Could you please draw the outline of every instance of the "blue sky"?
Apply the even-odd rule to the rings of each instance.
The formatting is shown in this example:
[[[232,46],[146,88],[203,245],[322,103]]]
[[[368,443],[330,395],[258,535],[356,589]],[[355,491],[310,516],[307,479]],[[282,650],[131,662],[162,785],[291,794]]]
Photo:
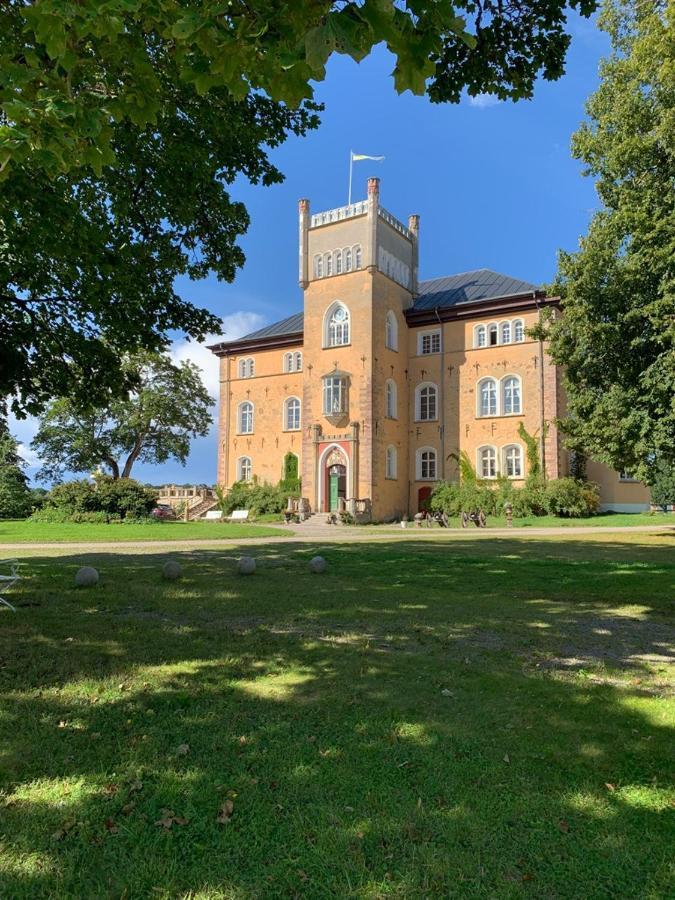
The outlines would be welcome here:
[[[584,101],[598,84],[598,62],[608,49],[607,38],[594,24],[575,15],[569,19],[573,37],[565,76],[556,83],[539,82],[533,101],[497,103],[491,98],[464,99],[459,105],[435,105],[424,98],[395,94],[391,77],[392,59],[382,47],[358,65],[345,57],[332,57],[325,82],[317,86],[316,99],[326,104],[321,127],[304,139],[292,137],[271,156],[287,179],[276,187],[255,187],[242,180],[233,185],[232,196],[246,204],[252,223],[241,243],[248,261],[231,286],[210,278],[198,283],[179,282],[181,294],[217,313],[223,320],[227,340],[302,309],[302,297],[297,282],[297,200],[307,196],[315,212],[347,203],[349,151],[387,157],[382,163],[360,162],[354,165],[353,199],[364,197],[367,176],[380,176],[382,205],[404,221],[410,213],[420,213],[420,277],[429,278],[484,267],[537,283],[547,282],[555,273],[557,249],[574,249],[598,202],[591,180],[581,177],[581,166],[569,156],[570,138],[583,116]],[[215,424],[209,437],[195,441],[187,465],[135,466],[134,477],[154,483],[195,481],[213,483],[216,472]],[[203,347],[177,339],[173,355],[197,362],[213,395],[218,390],[215,358]],[[35,422],[13,422],[13,431],[26,446],[34,433]],[[24,457],[33,476],[38,462],[24,445]]]

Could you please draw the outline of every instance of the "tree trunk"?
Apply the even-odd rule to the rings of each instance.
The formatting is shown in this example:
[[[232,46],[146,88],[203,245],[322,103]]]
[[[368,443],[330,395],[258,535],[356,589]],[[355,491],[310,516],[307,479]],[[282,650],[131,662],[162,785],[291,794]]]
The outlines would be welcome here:
[[[104,461],[109,467],[111,471],[111,475],[114,480],[118,480],[120,476],[118,464],[116,460],[112,458],[106,458]]]
[[[134,446],[125,463],[121,476],[123,478],[129,478],[131,473],[132,468],[142,449],[143,445],[144,434],[142,434],[137,436]]]

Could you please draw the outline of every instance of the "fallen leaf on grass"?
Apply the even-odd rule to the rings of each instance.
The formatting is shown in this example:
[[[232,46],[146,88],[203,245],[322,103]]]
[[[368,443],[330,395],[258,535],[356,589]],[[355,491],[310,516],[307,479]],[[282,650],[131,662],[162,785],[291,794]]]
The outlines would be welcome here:
[[[113,818],[110,817],[105,820],[104,824],[107,831],[112,834],[116,834],[118,832],[118,828]]]
[[[228,824],[232,818],[234,805],[232,800],[228,799],[223,803],[218,812],[216,821],[220,824]]]
[[[118,785],[115,783],[107,783],[103,789],[103,793],[107,796],[112,796],[116,794],[118,790]]]
[[[190,749],[188,744],[185,743],[178,746],[176,750],[176,755],[187,755]]]
[[[133,802],[129,802],[122,807],[121,812],[123,815],[128,816],[134,809],[136,804]]]
[[[143,783],[137,779],[130,784],[128,789],[130,793],[134,793],[140,791],[143,787]]]
[[[616,790],[616,786],[613,784],[609,783],[605,783],[605,786],[608,791],[613,792]]]
[[[52,838],[55,840],[60,841],[64,839],[73,829],[77,823],[75,820],[66,820],[57,831],[53,833]]]
[[[161,818],[155,822],[155,826],[161,826],[167,831],[171,830],[172,826],[175,825],[183,826],[188,824],[188,820],[185,818],[180,816],[176,816],[173,810],[167,809],[162,809],[162,818]]]
[[[560,820],[558,826],[561,832],[566,833],[570,832],[569,831],[569,823],[565,820]]]
[[[505,754],[503,758],[503,761],[508,764],[510,764],[510,758],[508,754]]]

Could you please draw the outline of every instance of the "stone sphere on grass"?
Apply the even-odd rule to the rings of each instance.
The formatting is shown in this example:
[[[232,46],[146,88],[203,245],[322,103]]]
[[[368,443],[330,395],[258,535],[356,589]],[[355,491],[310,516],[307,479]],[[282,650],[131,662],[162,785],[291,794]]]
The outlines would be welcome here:
[[[99,580],[99,574],[96,568],[88,566],[79,568],[75,576],[75,584],[79,587],[86,587],[96,585]]]
[[[315,556],[310,560],[309,565],[310,572],[314,574],[321,574],[326,571],[327,566],[327,562],[323,557],[319,556]]]
[[[162,575],[164,579],[173,580],[179,579],[182,575],[182,566],[176,560],[169,560],[162,566]]]
[[[255,573],[256,569],[256,562],[254,558],[247,556],[243,556],[238,561],[237,567],[239,574],[246,575],[251,575]]]

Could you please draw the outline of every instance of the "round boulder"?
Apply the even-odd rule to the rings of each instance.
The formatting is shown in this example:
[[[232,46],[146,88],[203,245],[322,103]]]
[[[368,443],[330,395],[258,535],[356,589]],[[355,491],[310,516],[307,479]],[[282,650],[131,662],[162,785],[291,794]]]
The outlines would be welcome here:
[[[98,583],[99,579],[99,574],[96,568],[88,566],[79,568],[75,576],[75,584],[79,587],[85,587],[92,586]]]
[[[162,575],[164,579],[171,580],[176,580],[182,576],[182,566],[176,560],[169,560],[162,566]]]
[[[239,574],[246,575],[251,575],[255,573],[256,569],[256,562],[254,558],[247,556],[243,556],[238,560],[238,564],[237,566]]]
[[[314,574],[320,574],[326,571],[327,566],[327,562],[323,557],[319,556],[315,556],[310,560],[309,565],[310,572]]]

